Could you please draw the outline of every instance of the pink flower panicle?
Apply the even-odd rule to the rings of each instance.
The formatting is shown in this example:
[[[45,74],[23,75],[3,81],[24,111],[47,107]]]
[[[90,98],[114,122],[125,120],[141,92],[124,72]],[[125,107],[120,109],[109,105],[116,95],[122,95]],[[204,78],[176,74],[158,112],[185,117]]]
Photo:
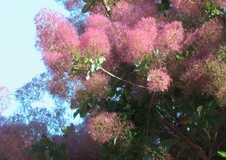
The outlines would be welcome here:
[[[98,29],[90,28],[81,36],[80,48],[84,57],[90,58],[97,59],[101,56],[107,57],[110,53],[111,48],[109,43],[108,38],[104,31]]]
[[[155,93],[158,92],[164,92],[168,90],[170,83],[171,79],[169,75],[162,69],[153,69],[149,71],[147,78],[147,86],[150,92],[151,91]]]
[[[149,16],[151,16],[156,18],[161,21],[161,20],[165,19],[163,15],[158,12],[154,1],[150,2],[151,1],[146,1],[141,1],[131,2],[121,1],[117,2],[115,6],[112,7],[111,12],[111,18],[113,22],[120,22],[129,27],[132,27],[137,24],[137,22],[141,20],[141,18],[151,17]]]
[[[222,107],[226,105],[226,81],[219,89],[216,93],[216,95],[215,95],[218,102],[219,102],[220,106],[222,106]]]
[[[220,42],[218,41],[222,38],[223,32],[223,28],[222,23],[216,20],[211,20],[207,22],[200,28],[197,28],[195,32],[194,33],[195,38],[194,45],[198,48],[202,48],[203,46],[205,49],[207,45],[209,49],[216,47],[216,45]]]
[[[134,60],[143,60],[146,54],[149,53],[149,54],[152,53],[153,48],[154,49],[157,32],[157,26],[155,18],[149,17],[147,18],[142,18],[133,29],[127,29],[126,38],[126,44],[128,51],[128,52],[131,56],[131,61]]]
[[[188,64],[187,67],[187,71],[180,76],[180,79],[183,83],[184,81],[184,86],[182,87],[184,91],[184,93],[189,94],[193,92],[200,94],[207,94],[212,91],[211,90],[210,87],[207,88],[209,89],[206,89],[208,85],[209,87],[210,86],[210,82],[208,76],[205,74],[204,69],[205,64],[201,61],[197,60],[194,60],[190,62],[192,64]]]
[[[165,53],[170,52],[177,52],[181,50],[183,39],[184,41],[184,30],[181,22],[177,21],[173,21],[173,22],[165,24],[163,28],[158,31],[157,40],[157,44],[156,48],[161,52]]]
[[[226,1],[224,0],[217,0],[217,2],[219,5],[219,6],[223,8],[224,7],[226,7]]]
[[[76,7],[78,6],[76,5],[81,5],[81,1],[82,0],[66,0],[64,3],[65,8],[70,11],[74,9]],[[81,7],[83,6],[79,6]]]
[[[157,23],[155,18],[151,17],[146,17],[148,18],[143,18],[138,22],[136,27],[140,29],[142,29],[147,32],[148,32],[151,37],[152,35],[153,40],[154,39],[156,38],[157,30]]]
[[[65,81],[61,79],[59,80],[54,80],[57,78],[50,80],[49,80],[46,86],[47,89],[51,95],[56,96],[62,97],[65,98],[67,97],[68,90],[68,86],[67,86]]]
[[[37,48],[41,50],[42,51],[55,51],[59,53],[66,53],[72,49],[70,48],[74,48],[77,49],[79,44],[79,41],[74,27],[73,24],[66,20],[62,15],[57,12],[51,11],[46,9],[42,9],[35,17],[35,21],[37,33],[37,39],[36,44]]]
[[[143,60],[146,54],[151,53],[151,52],[154,48],[154,41],[153,37],[148,34],[149,33],[141,29],[135,29],[133,30],[128,30],[127,32],[127,36],[126,43],[128,48],[128,52],[131,56],[131,60]]]
[[[112,21],[116,22],[120,22],[128,26],[134,26],[141,18],[145,16],[144,14],[144,10],[142,10],[141,6],[133,4],[134,3],[130,3],[123,1],[119,1],[121,2],[116,3],[116,6],[113,6],[111,10],[111,17]]]
[[[158,0],[154,1],[156,0],[149,1],[151,0],[145,0],[143,1],[137,2],[136,4],[139,9],[141,17],[145,17],[154,16],[154,17],[158,15],[155,14],[158,14],[158,10],[157,9],[156,4]],[[161,15],[160,13],[159,15]]]
[[[86,81],[84,81],[83,85],[84,85],[88,92],[96,95],[101,98],[105,96],[106,94],[106,92],[108,88],[108,82],[109,80],[107,76],[99,72],[95,72],[97,73],[94,73],[90,79]]]
[[[63,73],[65,71],[69,70],[71,68],[72,62],[72,58],[70,54],[62,54],[55,52],[43,52],[43,59],[46,66],[54,73]]]
[[[23,126],[16,124],[12,125],[5,125],[1,126],[0,131],[0,151],[1,159],[14,160],[24,160],[24,158],[32,160],[37,158],[33,153],[29,153],[24,151],[24,149],[28,148],[35,142],[30,138],[33,136],[31,132],[27,126]]]
[[[91,117],[88,121],[87,127],[88,131],[88,132],[93,140],[101,143],[105,143],[108,142],[114,138],[118,137],[123,130],[123,129],[120,118],[118,117],[116,113],[103,112],[94,117]]]
[[[131,58],[127,51],[126,38],[128,27],[125,25],[119,22],[113,22],[111,27],[107,30],[107,35],[109,39],[111,46],[114,50],[113,54],[114,54],[118,62],[131,62]]]
[[[89,28],[92,28],[101,30],[105,30],[104,31],[110,27],[111,23],[111,22],[106,16],[99,14],[91,14],[87,19],[87,26],[85,27]]]
[[[101,3],[97,3],[93,5],[90,10],[93,14],[98,14],[105,15],[106,14],[106,10],[103,4]]]
[[[131,18],[135,17],[130,15],[135,12],[133,12],[134,6],[133,4],[123,1],[119,1],[121,2],[116,3],[116,5],[112,7],[111,12],[111,17],[112,21],[122,22],[123,23],[127,25],[129,25],[130,24],[132,20]]]
[[[194,2],[191,0],[170,0],[172,4],[172,10],[176,10],[174,11],[184,14],[188,14],[188,15],[190,14],[194,16],[198,16],[199,13],[200,15],[200,10],[199,6],[200,7],[202,3],[202,0],[198,0],[197,2],[197,0]]]

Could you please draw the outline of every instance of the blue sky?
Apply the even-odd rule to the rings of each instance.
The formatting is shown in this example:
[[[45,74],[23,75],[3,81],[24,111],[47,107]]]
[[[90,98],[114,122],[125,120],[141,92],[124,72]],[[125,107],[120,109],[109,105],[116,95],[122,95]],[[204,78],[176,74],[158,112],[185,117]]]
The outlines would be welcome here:
[[[5,86],[12,92],[21,87],[32,79],[36,75],[45,71],[44,63],[41,60],[41,53],[36,50],[35,46],[35,39],[36,31],[34,21],[34,17],[43,7],[50,9],[58,11],[64,14],[64,15],[68,15],[68,13],[63,6],[57,3],[53,0],[0,0],[0,87],[1,85]],[[53,106],[53,102],[46,93],[42,102],[34,102],[33,105],[37,107],[42,106]],[[2,115],[11,115],[18,105],[16,101],[12,100],[8,105],[10,106]],[[68,113],[72,112],[69,107]]]
[[[41,54],[34,48],[35,42],[35,36],[36,32],[34,23],[33,18],[43,7],[55,10],[67,15],[67,13],[64,9],[63,6],[57,3],[53,0],[0,0],[0,84],[6,86],[12,91],[20,87],[24,84],[28,82],[36,75],[46,70],[41,60]]]
[[[57,3],[53,0],[0,0],[0,86],[5,86],[12,92],[21,87],[25,84],[29,82],[32,78],[41,73],[45,71],[45,67],[41,59],[41,53],[34,48],[35,43],[35,39],[36,31],[34,21],[34,17],[42,8],[46,8],[58,11],[67,16],[70,14],[64,9],[63,5]],[[32,107],[46,107],[51,110],[55,107],[53,101],[47,93],[44,96],[42,101],[33,102]],[[19,103],[12,97],[11,101],[7,105],[8,108],[1,114],[4,116],[12,115],[19,105]],[[69,104],[66,112],[67,114],[63,115],[66,120],[67,118],[68,124],[66,125],[70,125],[70,123],[78,123],[82,121],[79,116],[73,118],[74,111],[70,109]]]

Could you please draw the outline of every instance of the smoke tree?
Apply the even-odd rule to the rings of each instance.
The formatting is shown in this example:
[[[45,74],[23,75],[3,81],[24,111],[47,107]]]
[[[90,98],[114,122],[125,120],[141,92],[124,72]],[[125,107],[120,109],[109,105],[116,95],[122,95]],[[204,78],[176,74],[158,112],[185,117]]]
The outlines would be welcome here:
[[[156,1],[152,0],[117,1],[95,0],[90,1],[84,0],[83,12],[89,11],[89,15],[83,25],[74,23],[76,19],[67,19],[57,12],[43,9],[36,15],[35,20],[37,32],[36,46],[40,51],[51,76],[46,85],[51,94],[71,101],[71,108],[78,108],[74,115],[79,114],[83,117],[87,117],[87,131],[92,139],[103,145],[102,150],[103,159],[198,159],[209,160],[219,158],[218,153],[226,150],[225,136],[226,76],[226,41],[225,10],[226,4],[224,0],[169,0]],[[81,5],[82,1],[74,0],[62,0],[68,10],[73,12],[77,5]]]

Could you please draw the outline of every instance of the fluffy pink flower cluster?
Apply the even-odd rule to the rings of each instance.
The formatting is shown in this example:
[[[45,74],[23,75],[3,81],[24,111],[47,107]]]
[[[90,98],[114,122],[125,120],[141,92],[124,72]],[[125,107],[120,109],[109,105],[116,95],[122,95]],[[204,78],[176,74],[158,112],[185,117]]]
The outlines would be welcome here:
[[[105,15],[106,14],[106,10],[103,4],[101,2],[97,3],[99,2],[95,3],[91,8],[90,11],[94,14],[98,14]]]
[[[155,18],[149,17],[147,18],[142,18],[133,29],[127,29],[126,35],[126,39],[127,51],[130,55],[131,57],[131,61],[134,60],[143,60],[146,54],[151,54],[154,49],[156,37],[157,35],[157,26]]]
[[[188,64],[187,67],[187,71],[183,74],[181,75],[180,80],[186,84],[182,87],[185,93],[192,93],[192,92],[204,94],[204,93],[207,94],[212,91],[209,89],[211,88],[206,89],[207,86],[210,82],[208,77],[205,73],[204,69],[205,63],[201,61],[197,61],[190,64]]]
[[[58,95],[60,97],[64,97],[64,99],[67,95],[67,91],[68,87],[66,86],[66,82],[65,82],[61,79],[57,80],[53,79],[49,81],[48,82],[46,86],[51,95]]]
[[[150,91],[155,93],[158,92],[162,92],[167,91],[170,84],[171,79],[167,72],[166,72],[162,69],[153,69],[148,72],[147,81],[147,86],[149,91],[150,89]]]
[[[97,59],[101,56],[103,56],[107,57],[110,53],[111,48],[109,43],[108,38],[104,31],[92,28],[89,28],[81,37],[80,47],[81,49],[82,54],[84,54],[84,57],[90,58]]]
[[[129,25],[133,24],[136,19],[136,14],[134,14],[132,13],[136,13],[134,11],[134,5],[130,3],[128,3],[124,1],[119,1],[121,2],[116,3],[116,6],[112,7],[111,12],[111,18],[113,21],[124,22],[124,24]],[[132,14],[134,15],[133,16],[129,16],[127,15],[132,15]]]
[[[172,4],[172,9],[178,12],[182,13],[194,15],[194,16],[199,14],[199,7],[201,6],[202,2],[202,0],[195,0],[195,2],[194,2],[191,0],[170,0]]]
[[[182,47],[182,43],[184,39],[184,30],[181,22],[177,21],[173,21],[173,22],[165,24],[162,29],[161,28],[158,32],[157,41],[157,47],[160,51],[164,53],[171,52],[176,52],[180,51],[181,47]]]
[[[224,0],[217,0],[217,3],[222,7],[226,7],[226,1]]]
[[[222,23],[216,20],[209,20],[211,21],[207,21],[201,28],[196,29],[195,34],[194,32],[195,40],[194,45],[199,48],[206,48],[207,45],[209,49],[210,48],[214,48],[219,41],[222,37],[223,33],[223,27]]]
[[[118,66],[122,63],[133,63],[134,61],[141,61],[145,59],[148,54],[152,54],[154,50],[158,49],[160,54],[165,53],[172,53],[173,57],[179,51],[181,51],[181,46],[184,39],[184,31],[181,22],[176,21],[163,23],[162,21],[157,21],[156,16],[156,9],[154,5],[150,5],[149,1],[143,0],[145,1],[130,3],[123,1],[117,2],[115,6],[112,7],[112,14],[110,18],[100,14],[92,14],[88,17],[84,32],[79,39],[73,25],[65,18],[56,12],[50,11],[43,9],[35,18],[37,29],[37,47],[42,51],[44,62],[56,77],[66,72],[70,72],[73,58],[78,54],[83,57],[97,61],[102,55],[106,58],[108,64]],[[101,91],[103,89],[97,89],[88,81],[84,83],[88,91],[95,93],[95,89],[102,94],[97,95],[99,96],[105,95]],[[92,82],[104,83],[105,77],[93,74]],[[57,92],[52,88],[56,82],[54,81],[53,85],[50,82],[49,88],[53,94]],[[66,1],[70,7],[77,0],[66,0]],[[59,84],[59,92],[66,90]],[[157,89],[153,92],[162,91],[167,89]],[[84,68],[89,68],[89,65],[83,64]],[[151,7],[155,11],[150,11]],[[78,63],[76,67],[79,67],[80,63]],[[166,83],[163,79],[162,83]],[[148,86],[152,86],[149,82]]]
[[[146,17],[148,18],[141,18],[140,22],[139,20],[136,26],[137,28],[142,29],[148,33],[153,39],[155,39],[157,34],[157,23],[155,18],[151,17]]]
[[[38,48],[42,51],[55,51],[64,54],[71,50],[72,47],[77,48],[78,48],[79,42],[77,35],[77,33],[74,28],[73,24],[66,20],[60,13],[52,11],[46,9],[42,9],[35,17],[35,21],[37,33],[37,39],[36,44]]]
[[[154,2],[152,3],[151,3],[148,1],[142,1],[138,3],[129,3],[125,1],[119,1],[116,5],[112,7],[111,12],[111,20],[114,22],[120,22],[127,26],[132,27],[143,17],[148,17],[151,15],[156,17],[157,9]]]
[[[111,46],[114,50],[114,54],[113,58],[117,59],[117,62],[131,62],[131,57],[129,57],[129,56],[126,50],[127,50],[126,39],[126,32],[128,29],[128,27],[119,22],[113,22],[111,27],[109,28],[107,33]]]
[[[49,69],[54,73],[58,72],[61,73],[70,69],[72,62],[72,57],[69,55],[65,54],[61,54],[57,52],[43,52],[43,59],[46,66],[48,66]]]
[[[105,31],[106,30],[110,27],[111,23],[111,22],[106,16],[99,14],[92,14],[87,18],[86,23],[87,23],[86,26],[88,28],[92,28],[101,30]]]
[[[117,115],[116,113],[103,112],[94,117],[91,117],[88,121],[87,127],[88,131],[88,132],[93,140],[101,143],[105,143],[108,142],[114,138],[118,137],[123,131],[123,127],[121,121],[121,120]]]
[[[216,93],[216,98],[219,103],[221,106],[225,106],[226,104],[226,81],[219,89]]]
[[[39,14],[36,15],[35,20],[37,32],[37,38],[36,45],[42,52],[43,61],[51,72],[55,74],[61,74],[71,68],[72,62],[72,56],[71,52],[75,54],[78,50],[79,42],[77,34],[73,25],[73,24],[66,20],[60,13],[52,11],[46,9],[42,9],[39,13]]]
[[[84,85],[88,92],[96,95],[101,98],[102,96],[103,98],[106,94],[106,92],[108,88],[108,82],[109,80],[107,76],[106,75],[99,72],[97,72],[92,75],[92,77],[88,80],[84,81],[83,85]]]
[[[183,44],[185,32],[183,28],[182,23],[178,21],[174,21],[169,23],[162,24],[162,22],[157,22],[156,18],[153,17],[156,15],[148,15],[146,11],[145,14],[142,9],[142,5],[133,4],[122,1],[117,3],[115,7],[112,8],[112,22],[111,27],[107,30],[107,34],[115,55],[116,55],[117,59],[122,61],[120,62],[125,62],[130,63],[134,60],[144,60],[146,53],[152,54],[152,51],[158,49],[161,53],[178,53],[181,49]],[[138,14],[137,17],[131,17],[137,19],[133,21],[131,19],[129,13],[134,15],[134,12]],[[173,58],[176,54],[172,54]],[[125,17],[123,16],[128,15]]]
[[[154,48],[153,45],[153,38],[149,35],[144,30],[140,29],[137,29],[133,30],[128,30],[127,32],[126,43],[128,47],[127,53],[131,55],[131,60],[141,60],[143,59],[145,54],[150,53],[151,53]]]
[[[24,160],[26,156],[26,159],[33,160],[37,158],[33,153],[23,151],[27,148],[27,149],[34,143],[31,137],[33,136],[28,127],[26,126],[21,126],[17,124],[13,124],[15,125],[5,125],[1,126],[0,131],[0,151],[1,159],[14,160]]]

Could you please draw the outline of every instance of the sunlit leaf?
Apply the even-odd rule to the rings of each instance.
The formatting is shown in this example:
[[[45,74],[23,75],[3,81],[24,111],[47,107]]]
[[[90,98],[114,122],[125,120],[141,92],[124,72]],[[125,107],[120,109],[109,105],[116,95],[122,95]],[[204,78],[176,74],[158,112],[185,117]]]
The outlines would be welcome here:
[[[224,151],[218,151],[217,153],[221,156],[225,158],[226,158],[226,152]]]
[[[197,109],[197,111],[200,118],[201,114],[201,113],[203,106],[199,106]]]

